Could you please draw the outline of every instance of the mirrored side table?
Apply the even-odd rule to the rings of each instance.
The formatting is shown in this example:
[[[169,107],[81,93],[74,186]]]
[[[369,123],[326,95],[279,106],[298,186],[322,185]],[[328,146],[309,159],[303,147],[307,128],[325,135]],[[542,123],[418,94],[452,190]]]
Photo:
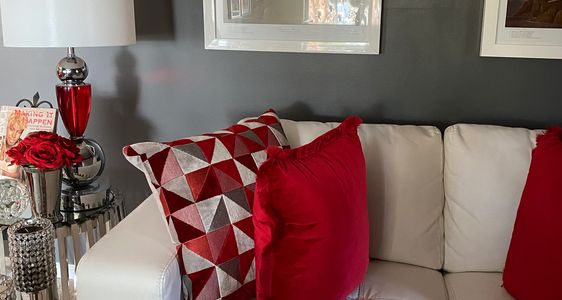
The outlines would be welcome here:
[[[115,190],[111,190],[108,194],[108,198],[105,205],[98,208],[77,213],[68,213],[62,212],[63,216],[63,220],[55,224],[55,247],[57,262],[57,283],[53,288],[57,290],[58,298],[64,300],[70,300],[75,298],[74,283],[74,275],[78,264],[83,255],[100,239],[110,230],[125,218],[125,211],[123,203],[123,195]],[[0,227],[3,237],[3,243],[0,243],[0,274],[9,274],[9,252],[7,246],[7,229],[10,224],[3,224],[0,219]]]

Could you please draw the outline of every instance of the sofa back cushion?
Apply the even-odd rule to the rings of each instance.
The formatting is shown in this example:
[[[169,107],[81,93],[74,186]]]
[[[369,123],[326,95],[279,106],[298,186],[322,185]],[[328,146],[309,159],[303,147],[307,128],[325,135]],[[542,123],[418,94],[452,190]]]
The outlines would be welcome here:
[[[367,174],[367,188],[370,231],[370,256],[373,258],[411,264],[440,270],[443,263],[443,212],[444,198],[442,168],[443,170],[442,140],[440,130],[434,127],[416,126],[375,125],[363,124],[358,129],[366,162]],[[291,147],[297,147],[307,143],[338,125],[337,123],[281,121]]]
[[[444,214],[445,222],[445,257],[444,270],[451,272],[499,272],[503,271],[516,213],[527,176],[532,152],[538,131],[519,128],[510,128],[497,126],[460,124],[446,128],[444,141],[445,161],[444,177],[446,201]]]

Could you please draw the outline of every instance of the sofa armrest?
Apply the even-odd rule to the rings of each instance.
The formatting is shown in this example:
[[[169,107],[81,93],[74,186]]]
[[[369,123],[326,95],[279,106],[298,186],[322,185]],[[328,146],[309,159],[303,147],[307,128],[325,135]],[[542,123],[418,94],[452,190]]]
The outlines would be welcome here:
[[[77,268],[76,283],[77,300],[99,299],[112,300],[134,299],[139,300],[169,299],[178,300],[181,294],[181,280],[175,247],[172,242],[155,199],[151,196],[90,249],[81,260]]]

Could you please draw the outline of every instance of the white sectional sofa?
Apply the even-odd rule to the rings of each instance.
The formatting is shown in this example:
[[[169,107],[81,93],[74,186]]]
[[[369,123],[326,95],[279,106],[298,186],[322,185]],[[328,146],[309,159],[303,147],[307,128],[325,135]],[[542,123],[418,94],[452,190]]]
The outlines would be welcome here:
[[[429,126],[408,126],[363,124],[359,129],[367,165],[368,196],[371,237],[370,246],[371,263],[365,279],[359,290],[358,299],[502,300],[512,299],[502,287],[502,274],[517,209],[525,182],[536,137],[539,132],[525,129],[480,125],[459,124],[447,128],[443,136],[438,128]],[[148,299],[180,299],[181,284],[174,246],[171,242],[154,198],[150,197],[90,250],[82,259],[78,267],[76,284],[78,300],[99,299]],[[337,123],[299,122],[284,120],[283,125],[292,147],[306,143],[337,125]]]

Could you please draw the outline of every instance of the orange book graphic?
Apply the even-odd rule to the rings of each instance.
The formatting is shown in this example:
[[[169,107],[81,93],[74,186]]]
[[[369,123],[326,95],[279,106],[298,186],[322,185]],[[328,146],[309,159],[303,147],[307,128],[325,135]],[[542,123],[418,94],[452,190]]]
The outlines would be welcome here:
[[[24,178],[20,167],[11,164],[10,159],[6,154],[8,150],[15,146],[31,133],[39,131],[46,131],[55,132],[57,121],[57,110],[53,108],[26,108],[11,106],[1,106],[0,110],[0,172],[1,170],[0,178],[8,177],[20,180]]]

